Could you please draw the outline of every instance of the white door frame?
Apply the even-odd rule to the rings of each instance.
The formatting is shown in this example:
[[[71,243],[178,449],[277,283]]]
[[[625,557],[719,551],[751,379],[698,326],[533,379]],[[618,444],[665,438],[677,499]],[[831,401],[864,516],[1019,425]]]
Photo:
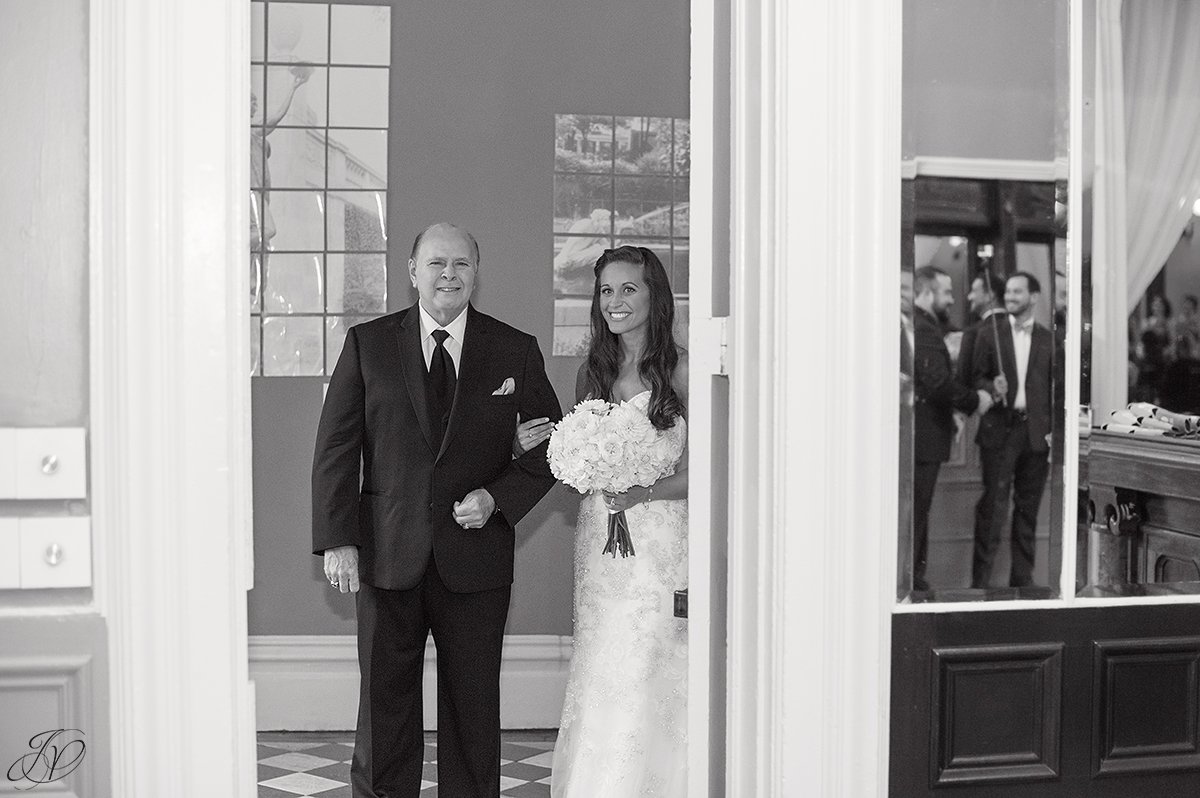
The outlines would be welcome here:
[[[891,612],[895,595],[898,446],[901,4],[892,0],[732,0],[732,140],[731,509],[730,530],[728,796],[885,796],[887,788]],[[703,129],[705,82],[712,71],[693,67],[693,126]]]
[[[731,463],[728,794],[732,796],[886,795],[890,616],[895,554],[899,196],[900,4],[886,0],[733,0]],[[98,603],[110,620],[114,796],[254,796],[253,700],[247,675],[246,592],[251,580],[248,350],[246,97],[250,5],[244,0],[90,0],[93,483]],[[692,0],[699,39],[693,42],[693,122],[700,130],[712,122],[711,0]],[[708,168],[696,163],[695,184],[713,185],[710,140]],[[711,243],[697,237],[696,261],[712,265]]]
[[[91,0],[89,5],[90,297],[93,499],[96,602],[109,621],[113,796],[128,798],[164,796],[255,796],[254,704],[248,677],[246,595],[251,580],[248,304],[248,166],[249,5],[247,0]]]

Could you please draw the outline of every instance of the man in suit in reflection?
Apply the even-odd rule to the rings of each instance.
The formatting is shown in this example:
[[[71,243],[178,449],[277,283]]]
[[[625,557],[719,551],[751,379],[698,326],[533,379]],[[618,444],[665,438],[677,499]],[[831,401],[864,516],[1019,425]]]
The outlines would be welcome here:
[[[962,336],[956,370],[959,381],[968,386],[975,385],[974,368],[974,356],[977,342],[982,337],[989,337],[994,343],[1002,332],[1007,335],[1010,328],[1004,306],[1005,279],[984,268],[974,279],[967,297],[971,310],[977,321],[966,329]],[[986,528],[990,522],[992,504],[994,500],[989,489],[988,481],[984,480],[982,493],[976,504],[974,514],[974,540],[984,539],[987,534]]]
[[[991,500],[985,517],[977,521],[972,569],[972,588],[989,587],[993,561],[1008,512],[1008,500],[1012,494],[1011,552],[1012,556],[1009,586],[1018,587],[1032,585],[1038,511],[1049,469],[1049,452],[1052,424],[1052,370],[1054,343],[1051,331],[1034,321],[1033,313],[1042,291],[1038,279],[1028,272],[1016,272],[1006,279],[1004,297],[1008,318],[997,336],[979,335],[973,355],[974,386],[992,391],[998,402],[983,416],[976,439],[980,447],[986,496]]]
[[[322,556],[332,589],[356,593],[357,634],[361,679],[359,712],[351,776],[353,798],[418,796],[423,769],[422,674],[427,637],[432,633],[437,648],[438,778],[441,795],[469,798],[496,798],[500,791],[499,679],[503,638],[513,578],[514,526],[554,484],[543,444],[514,459],[511,452],[518,417],[560,419],[562,414],[535,338],[475,309],[470,301],[479,269],[479,246],[467,230],[443,223],[422,231],[413,244],[408,271],[420,300],[408,309],[351,327],[333,373],[319,423],[313,465],[313,552]]]
[[[986,412],[993,402],[988,390],[973,390],[957,380],[954,374],[943,327],[948,309],[953,303],[952,283],[948,274],[932,265],[916,270],[914,283],[913,318],[915,338],[913,377],[914,381],[914,424],[913,541],[914,545],[913,589],[919,592],[930,590],[925,575],[928,545],[928,519],[940,465],[949,458],[951,443],[956,434],[955,411],[966,413]]]
[[[995,337],[993,327],[997,330],[1008,328],[999,326],[1008,323],[1004,305],[1005,279],[984,269],[973,280],[967,298],[971,313],[977,320],[964,330],[961,340],[956,370],[959,380],[966,385],[972,385],[974,381],[973,369],[975,345],[981,334]]]
[[[913,492],[913,360],[915,344],[915,334],[913,328],[913,270],[901,269],[900,309],[901,320],[899,340],[900,353],[899,400],[899,528],[907,533],[912,530],[913,510],[912,500]],[[911,537],[906,534],[901,536],[899,554],[897,562],[897,583],[900,587],[900,597],[906,595],[911,586],[910,578],[913,572],[913,550]]]

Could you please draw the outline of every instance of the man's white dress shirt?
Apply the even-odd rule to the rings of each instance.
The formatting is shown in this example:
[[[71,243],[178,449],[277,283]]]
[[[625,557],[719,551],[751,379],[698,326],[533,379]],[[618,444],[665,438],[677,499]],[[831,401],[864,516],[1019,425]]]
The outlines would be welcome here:
[[[1014,317],[1010,316],[1012,334],[1018,381],[1014,405],[1014,409],[1021,411],[1026,410],[1026,378],[1031,347],[1032,331],[1034,322],[1031,316],[1026,322],[1021,323]]]
[[[418,302],[421,324],[422,346],[426,368],[428,372],[437,344],[432,334],[435,330],[445,329],[449,336],[444,342],[444,346],[450,355],[457,375],[459,371],[468,308],[464,307],[463,311],[452,321],[443,328]]]

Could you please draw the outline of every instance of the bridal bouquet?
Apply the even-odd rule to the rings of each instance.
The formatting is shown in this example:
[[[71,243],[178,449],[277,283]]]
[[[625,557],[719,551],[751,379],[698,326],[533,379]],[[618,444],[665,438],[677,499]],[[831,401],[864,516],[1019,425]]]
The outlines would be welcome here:
[[[603,491],[622,493],[635,486],[649,487],[660,478],[672,474],[679,452],[660,444],[660,435],[644,413],[627,403],[615,404],[593,398],[580,403],[556,425],[548,445],[549,464],[555,477],[580,492]],[[610,511],[608,537],[603,553],[635,555],[624,511]]]

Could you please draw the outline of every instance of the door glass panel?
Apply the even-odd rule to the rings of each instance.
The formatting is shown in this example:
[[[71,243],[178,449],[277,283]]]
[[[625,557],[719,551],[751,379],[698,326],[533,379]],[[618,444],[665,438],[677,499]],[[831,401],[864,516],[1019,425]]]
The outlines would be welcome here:
[[[1065,295],[1066,185],[1068,91],[1066,1],[1021,0],[1002,9],[982,1],[948,4],[928,0],[905,1],[902,154],[905,165],[901,271],[900,490],[898,598],[913,602],[1049,598],[1059,596],[1062,559],[1063,344],[1066,319]]]

